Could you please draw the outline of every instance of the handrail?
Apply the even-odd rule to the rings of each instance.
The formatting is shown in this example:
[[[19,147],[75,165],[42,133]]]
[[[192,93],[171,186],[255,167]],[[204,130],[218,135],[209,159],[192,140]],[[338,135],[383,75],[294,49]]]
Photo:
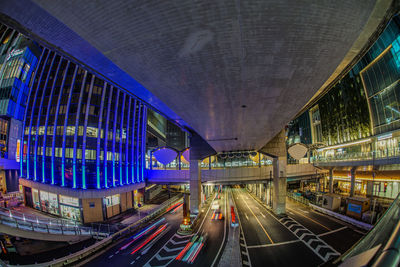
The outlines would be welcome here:
[[[64,266],[74,264],[91,255],[95,253],[101,249],[107,246],[115,240],[132,232],[136,230],[140,225],[149,221],[161,215],[165,212],[168,207],[180,202],[182,202],[182,195],[176,195],[162,204],[162,206],[150,214],[143,218],[135,222],[121,230],[94,244],[84,249],[64,257],[48,262],[31,265],[8,265],[11,266],[19,267],[23,266],[27,267],[34,266],[55,266],[53,267]]]
[[[313,157],[311,157],[312,161],[316,163],[321,162],[339,162],[352,160],[353,161],[371,160],[378,159],[387,159],[396,158],[400,156],[400,148],[394,148],[390,149],[382,150],[363,152],[356,152],[341,154],[337,154],[333,156],[328,156],[326,157],[318,155]]]

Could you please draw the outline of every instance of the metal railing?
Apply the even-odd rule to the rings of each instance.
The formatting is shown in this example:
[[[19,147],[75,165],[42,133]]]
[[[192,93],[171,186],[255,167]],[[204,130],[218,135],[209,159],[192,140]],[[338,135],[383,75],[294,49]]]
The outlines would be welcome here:
[[[182,202],[182,195],[176,195],[162,204],[160,207],[150,214],[119,231],[100,241],[82,250],[64,257],[49,262],[36,264],[34,266],[61,266],[76,265],[80,261],[97,252],[105,248],[109,245],[114,241],[119,239],[137,230],[145,223],[162,215],[169,207],[178,203]],[[34,265],[14,265],[17,266],[32,266]],[[13,266],[12,264],[8,266]]]
[[[293,192],[287,191],[287,196],[292,199],[298,202],[308,206],[310,202],[307,198],[304,198],[304,197]]]
[[[111,233],[104,232],[100,232],[96,231],[91,227],[86,227],[78,225],[77,222],[59,219],[47,219],[30,216],[23,213],[3,208],[0,208],[0,224],[16,228],[21,230],[52,234],[71,235],[77,235],[100,236],[102,237],[107,236]]]
[[[312,162],[316,163],[323,162],[329,162],[352,161],[370,160],[379,159],[386,159],[395,158],[400,156],[400,148],[392,148],[394,149],[389,149],[373,151],[365,152],[359,152],[347,153],[337,154],[333,156],[322,156],[318,155],[313,157],[311,157]]]

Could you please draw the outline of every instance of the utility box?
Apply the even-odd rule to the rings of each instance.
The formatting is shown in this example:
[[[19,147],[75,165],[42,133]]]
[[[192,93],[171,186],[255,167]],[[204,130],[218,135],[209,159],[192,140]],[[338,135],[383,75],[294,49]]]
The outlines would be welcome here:
[[[347,215],[356,219],[361,220],[362,216],[363,213],[368,210],[370,206],[370,202],[369,199],[362,197],[351,197],[347,198],[347,208],[346,215]]]
[[[330,210],[335,211],[339,210],[341,202],[341,198],[339,195],[335,194],[326,194],[324,195],[323,196],[322,203],[322,207]]]

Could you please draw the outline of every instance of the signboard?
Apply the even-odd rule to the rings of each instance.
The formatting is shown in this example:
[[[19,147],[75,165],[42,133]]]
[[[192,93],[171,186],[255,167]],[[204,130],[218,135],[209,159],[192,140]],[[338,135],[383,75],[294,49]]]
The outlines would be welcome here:
[[[13,49],[7,56],[6,61],[7,61],[16,56],[23,54],[24,50],[22,49]]]
[[[361,213],[361,209],[362,209],[361,205],[358,205],[350,203],[348,205],[348,211],[355,212],[355,213],[359,213],[359,214]]]
[[[16,154],[16,162],[20,162],[20,143],[21,143],[20,139],[17,139]]]

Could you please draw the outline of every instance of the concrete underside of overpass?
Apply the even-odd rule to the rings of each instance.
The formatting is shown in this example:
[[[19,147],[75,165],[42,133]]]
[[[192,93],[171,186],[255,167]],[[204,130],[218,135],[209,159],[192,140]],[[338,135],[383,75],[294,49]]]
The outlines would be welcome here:
[[[63,51],[137,95],[178,123],[192,128],[217,151],[259,149],[277,134],[326,82],[336,78],[359,53],[385,18],[391,7],[392,0],[316,1],[311,4],[307,1],[264,1],[260,0],[244,1],[126,1],[122,0],[86,2],[79,1],[5,0],[0,7],[0,11],[30,34]]]

